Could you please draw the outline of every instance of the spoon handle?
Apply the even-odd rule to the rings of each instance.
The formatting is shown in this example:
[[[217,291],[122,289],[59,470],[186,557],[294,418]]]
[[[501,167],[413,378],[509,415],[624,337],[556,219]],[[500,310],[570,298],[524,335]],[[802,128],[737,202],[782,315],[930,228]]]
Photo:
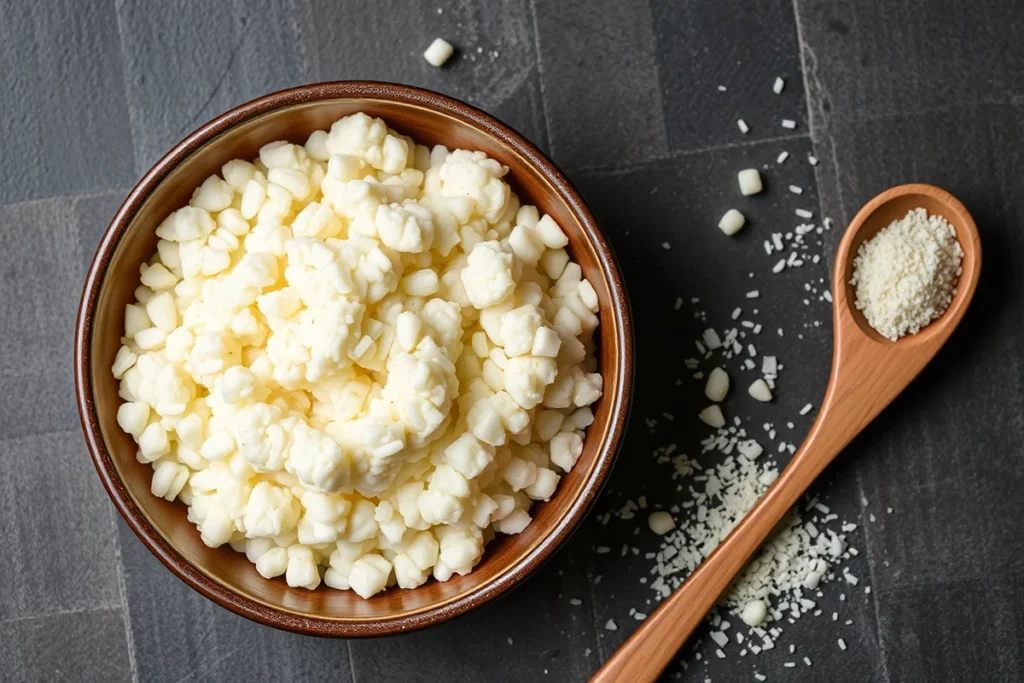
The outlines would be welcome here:
[[[850,405],[851,394],[860,394],[865,386],[849,382],[836,383],[834,376],[822,408],[804,443],[776,481],[727,537],[672,595],[664,600],[591,679],[591,683],[639,683],[655,681],[745,564],[821,472],[881,408],[874,402],[868,410],[843,411],[835,408]],[[836,392],[838,386],[850,386],[852,390]]]
[[[592,683],[653,683],[752,555],[832,459],[907,386],[936,353],[961,320],[976,288],[981,268],[981,247],[977,227],[965,207],[950,194],[934,186],[915,184],[895,187],[877,196],[854,217],[839,246],[833,278],[833,362],[827,391],[807,438],[777,480],[720,545],[673,594],[660,605],[591,679]],[[883,339],[854,307],[850,282],[857,246],[891,221],[920,206],[955,223],[964,255],[962,272],[953,301],[943,315],[919,333],[895,343]]]

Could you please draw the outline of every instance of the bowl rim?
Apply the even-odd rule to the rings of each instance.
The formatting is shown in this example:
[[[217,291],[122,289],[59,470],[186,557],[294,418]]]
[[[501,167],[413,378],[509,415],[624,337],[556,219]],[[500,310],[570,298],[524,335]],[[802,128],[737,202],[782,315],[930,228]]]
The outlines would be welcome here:
[[[77,406],[87,446],[98,475],[116,509],[143,544],[179,579],[218,605],[261,624],[308,635],[332,637],[368,637],[408,632],[443,622],[494,600],[527,578],[558,549],[582,521],[599,494],[620,450],[629,416],[634,370],[633,331],[629,301],[615,256],[586,204],[573,186],[551,160],[524,137],[494,117],[453,97],[413,86],[375,81],[335,81],[298,86],[252,99],[210,120],[180,141],[151,168],[132,189],[106,229],[88,268],[76,318],[74,345],[74,380]],[[274,110],[325,100],[376,99],[427,108],[451,117],[501,141],[534,167],[574,214],[594,248],[611,293],[617,343],[621,351],[617,372],[620,391],[612,397],[607,438],[599,445],[592,473],[562,518],[522,559],[503,569],[492,581],[453,599],[412,613],[371,620],[343,620],[288,612],[254,600],[208,577],[179,553],[138,508],[116,470],[101,433],[92,390],[91,323],[108,266],[121,239],[138,209],[169,173],[199,149],[233,127]]]

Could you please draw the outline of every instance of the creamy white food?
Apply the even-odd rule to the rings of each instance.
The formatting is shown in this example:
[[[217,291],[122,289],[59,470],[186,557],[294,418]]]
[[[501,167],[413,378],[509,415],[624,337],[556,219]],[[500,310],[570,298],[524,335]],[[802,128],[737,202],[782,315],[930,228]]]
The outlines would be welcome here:
[[[509,169],[480,152],[421,146],[367,115],[354,114],[311,136],[303,147],[282,141],[264,145],[255,161],[233,160],[197,188],[190,202],[157,227],[158,250],[142,268],[136,302],[126,307],[124,339],[111,370],[120,383],[119,425],[138,442],[138,460],[153,465],[152,494],[184,503],[205,544],[243,551],[265,578],[283,576],[292,587],[350,589],[366,598],[394,584],[406,589],[471,571],[495,533],[518,534],[529,524],[532,501],[549,499],[579,456],[602,388],[592,336],[598,324],[598,295],[565,250],[568,240],[554,219],[520,203],[503,178]]]

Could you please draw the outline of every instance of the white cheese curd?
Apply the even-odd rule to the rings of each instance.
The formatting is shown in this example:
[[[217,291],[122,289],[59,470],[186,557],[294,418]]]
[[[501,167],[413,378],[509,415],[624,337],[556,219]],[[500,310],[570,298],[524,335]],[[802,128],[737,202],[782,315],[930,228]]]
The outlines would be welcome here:
[[[723,233],[729,236],[735,235],[745,224],[745,218],[742,213],[735,209],[729,209],[720,220],[718,226]]]
[[[738,183],[742,195],[748,196],[760,193],[763,188],[761,177],[757,169],[751,168],[742,170],[738,174]]]
[[[454,51],[454,47],[447,41],[441,38],[436,38],[425,51],[423,55],[427,62],[436,67],[441,67],[452,55]]]
[[[289,586],[316,589],[321,583],[368,598],[394,584],[406,589],[470,572],[496,533],[519,534],[531,521],[531,502],[549,500],[581,454],[603,385],[594,350],[600,297],[568,254],[566,234],[553,218],[520,203],[503,178],[509,170],[480,152],[421,146],[366,114],[354,114],[311,136],[305,145],[270,142],[253,161],[233,160],[195,189],[191,201],[157,226],[158,249],[142,267],[135,302],[126,306],[123,341],[110,370],[120,382],[118,425],[138,443],[137,459],[153,465],[152,494],[185,503],[204,544],[242,550],[264,578],[283,577]]]

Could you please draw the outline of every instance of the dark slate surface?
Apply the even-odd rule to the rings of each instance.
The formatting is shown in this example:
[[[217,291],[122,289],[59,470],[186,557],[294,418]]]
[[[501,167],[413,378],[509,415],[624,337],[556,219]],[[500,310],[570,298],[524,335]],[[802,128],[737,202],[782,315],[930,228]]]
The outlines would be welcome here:
[[[378,641],[326,641],[278,632],[240,619],[204,600],[168,573],[115,517],[86,457],[75,414],[70,371],[71,330],[82,277],[104,227],[133,181],[170,145],[218,112],[273,89],[317,80],[371,78],[408,82],[450,93],[496,113],[551,153],[591,203],[619,254],[634,301],[639,359],[634,415],[625,448],[596,514],[644,494],[651,505],[670,506],[678,494],[650,451],[670,443],[695,456],[705,430],[692,418],[704,399],[682,364],[704,326],[724,327],[736,305],[766,328],[753,342],[785,363],[775,404],[760,407],[735,390],[723,407],[753,429],[772,419],[784,439],[798,442],[813,417],[796,411],[821,400],[829,361],[829,308],[803,290],[827,275],[839,230],[824,235],[823,263],[774,276],[760,241],[799,222],[792,211],[800,206],[843,225],[865,200],[892,184],[916,180],[941,184],[963,199],[978,221],[985,247],[985,271],[966,324],[916,384],[828,470],[813,492],[859,529],[851,537],[861,552],[850,564],[862,586],[828,586],[819,602],[824,614],[788,625],[777,649],[758,657],[716,659],[703,628],[668,673],[689,681],[750,680],[755,670],[776,681],[1014,681],[1023,678],[1024,534],[1018,522],[1024,478],[1022,373],[1024,290],[1021,163],[1024,158],[1024,14],[1014,2],[777,0],[771,2],[634,0],[401,3],[307,0],[205,3],[96,0],[30,3],[0,0],[0,150],[0,380],[4,389],[0,421],[0,673],[1,680],[355,680],[584,680],[635,627],[630,608],[649,612],[645,554],[658,546],[642,520],[587,521],[554,560],[507,598],[431,631]],[[437,34],[450,37],[459,53],[443,71],[428,66],[418,55]],[[733,174],[751,164],[763,169],[768,191],[755,198],[739,197]],[[731,241],[713,227],[730,206],[743,209],[751,225]],[[726,363],[740,389],[751,376],[735,360]],[[787,79],[782,96],[770,93],[775,76]],[[794,132],[779,127],[782,117],[798,121]],[[745,137],[735,126],[739,117],[752,127]]]
[[[0,651],[0,670],[5,681],[44,681],[48,682],[115,681],[132,680],[132,670],[125,642],[125,626],[120,608],[91,610],[0,621],[0,638],[5,645]]]
[[[74,403],[70,357],[74,322],[85,266],[79,255],[79,240],[74,213],[75,199],[57,198],[0,207],[0,252],[4,257],[0,272],[0,294],[3,304],[2,333],[0,337],[0,374],[7,399],[0,414],[0,428],[5,439],[77,429],[77,415]]]
[[[400,0],[341,2],[330,0],[295,0],[307,67],[307,78],[312,81],[359,79],[395,81],[441,91],[493,112],[543,148],[548,147],[533,19],[528,0],[493,3],[457,3],[453,4],[409,3]],[[439,35],[458,36],[456,53],[442,72],[422,60],[422,51]]]
[[[667,148],[652,22],[647,0],[571,0],[567,2],[534,2],[536,40],[541,58],[540,69],[552,153],[563,166],[573,168],[652,160],[666,156]]]
[[[4,578],[4,590],[0,591],[0,621],[30,619],[40,616],[107,608],[119,609],[122,605],[118,589],[118,562],[111,523],[111,507],[89,461],[85,447],[77,432],[58,432],[46,435],[2,440],[0,444],[0,517],[7,551],[0,558],[0,573]]]
[[[672,151],[687,151],[743,142],[806,134],[806,114],[795,18],[791,0],[769,0],[765,2],[750,2],[746,0],[700,0],[682,3],[671,0],[651,0],[657,43],[657,56],[665,124]],[[776,76],[785,80],[783,92],[776,96],[772,90]],[[796,129],[781,128],[783,118],[796,121]],[[747,135],[742,133],[736,122],[742,118],[749,127]]]
[[[236,0],[199,4],[183,0],[160,2],[131,0],[117,4],[117,17],[121,27],[125,88],[128,96],[138,173],[146,170],[173,145],[207,120],[243,101],[303,81],[306,74],[294,19],[295,10],[290,2]]]
[[[38,2],[4,2],[0,34],[0,89],[3,105],[0,128],[4,161],[0,166],[0,203],[13,203],[38,198],[102,190],[133,180],[132,139],[123,77],[124,69],[114,4],[106,0],[61,0]]]

